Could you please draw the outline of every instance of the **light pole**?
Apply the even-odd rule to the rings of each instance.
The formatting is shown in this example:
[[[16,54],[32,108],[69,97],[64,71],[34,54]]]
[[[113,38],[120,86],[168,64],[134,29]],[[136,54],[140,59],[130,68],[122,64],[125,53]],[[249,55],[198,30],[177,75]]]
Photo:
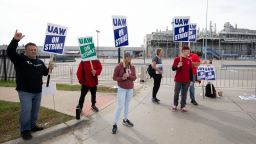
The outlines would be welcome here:
[[[208,10],[208,0],[207,0],[206,13],[206,31],[205,44],[205,60],[207,60],[207,49],[206,51],[207,47],[207,39],[208,35],[207,30],[207,24]]]
[[[100,31],[98,30],[96,30],[97,34],[97,48],[96,52],[97,50],[97,54],[99,57],[99,35]]]

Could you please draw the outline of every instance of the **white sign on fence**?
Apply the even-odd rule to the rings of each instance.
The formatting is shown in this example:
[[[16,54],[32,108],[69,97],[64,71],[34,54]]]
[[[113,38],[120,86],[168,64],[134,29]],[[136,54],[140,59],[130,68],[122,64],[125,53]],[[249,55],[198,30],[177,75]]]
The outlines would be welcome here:
[[[216,80],[216,70],[214,66],[199,66],[197,69],[197,76],[198,80]]]

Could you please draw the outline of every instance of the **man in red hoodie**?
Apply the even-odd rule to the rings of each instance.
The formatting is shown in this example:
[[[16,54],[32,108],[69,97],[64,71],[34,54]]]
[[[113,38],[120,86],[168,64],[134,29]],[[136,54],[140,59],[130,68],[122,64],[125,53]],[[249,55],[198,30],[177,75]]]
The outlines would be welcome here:
[[[96,112],[100,111],[99,110],[96,106],[96,94],[98,82],[98,77],[101,73],[102,69],[102,66],[99,60],[93,60],[91,61],[81,61],[78,68],[77,73],[77,77],[81,86],[81,94],[80,96],[79,103],[76,109],[76,118],[79,119],[80,119],[80,114],[83,108],[84,100],[87,93],[90,89],[91,95],[91,104],[92,102],[91,108]]]
[[[175,58],[172,66],[172,70],[175,71],[176,71],[175,80],[174,100],[174,105],[172,109],[173,111],[177,111],[177,109],[179,98],[179,94],[181,90],[181,111],[183,112],[187,112],[186,105],[187,92],[191,81],[192,81],[192,63],[190,59],[186,57],[189,55],[190,51],[188,46],[183,46],[182,48],[182,52],[180,56]]]

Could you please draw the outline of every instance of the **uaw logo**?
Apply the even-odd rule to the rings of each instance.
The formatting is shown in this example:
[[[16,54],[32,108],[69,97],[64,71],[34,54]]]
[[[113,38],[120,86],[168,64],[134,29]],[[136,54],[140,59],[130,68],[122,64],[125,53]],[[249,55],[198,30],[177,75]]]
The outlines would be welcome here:
[[[205,67],[201,66],[199,66],[197,70],[197,74],[198,80],[205,80],[205,76],[206,78],[205,73]]]
[[[124,16],[113,16],[113,21],[114,33],[115,43],[115,47],[119,47],[128,45],[128,35],[127,24],[126,17]]]
[[[211,66],[209,68],[208,66],[205,70],[205,79],[208,80],[215,80],[216,79],[215,72],[215,68]]]
[[[189,30],[190,18],[188,17],[175,17],[174,20],[174,35],[173,40],[176,42],[188,42],[189,40]]]

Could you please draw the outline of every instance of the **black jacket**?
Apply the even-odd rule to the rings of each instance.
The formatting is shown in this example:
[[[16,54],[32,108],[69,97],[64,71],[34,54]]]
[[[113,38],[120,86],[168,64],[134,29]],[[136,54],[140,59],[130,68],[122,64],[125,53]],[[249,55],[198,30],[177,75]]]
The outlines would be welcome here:
[[[31,59],[26,56],[23,54],[18,54],[16,51],[16,50],[18,46],[18,41],[14,39],[12,39],[12,40],[7,48],[7,54],[10,59],[13,63],[16,71],[16,89],[17,91],[21,91],[33,93],[40,93],[42,90],[42,84],[43,84],[42,80],[43,74],[45,77],[48,73],[48,70],[44,63],[39,59]]]

